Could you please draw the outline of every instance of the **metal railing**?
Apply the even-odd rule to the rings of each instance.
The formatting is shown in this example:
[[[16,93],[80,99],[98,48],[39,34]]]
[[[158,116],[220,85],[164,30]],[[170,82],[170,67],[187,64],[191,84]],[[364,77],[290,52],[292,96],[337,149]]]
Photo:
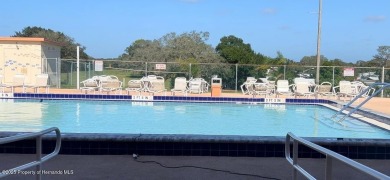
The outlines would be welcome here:
[[[0,138],[0,145],[3,144],[14,142],[27,139],[35,138],[36,142],[36,160],[32,162],[23,165],[7,170],[3,170],[0,174],[0,178],[1,178],[14,174],[18,174],[18,172],[22,171],[28,168],[34,167],[35,165],[36,169],[36,172],[41,172],[41,164],[46,161],[52,158],[58,154],[60,150],[61,144],[61,134],[59,129],[55,127],[54,127],[38,132],[25,134],[14,136],[2,138]],[[56,135],[56,145],[54,150],[52,153],[45,155],[47,156],[42,157],[42,136],[49,133],[55,131]],[[36,177],[36,179],[41,179],[41,174],[43,173],[35,173]]]
[[[390,83],[375,83],[366,88],[347,104],[335,114],[331,117],[334,118],[338,116],[338,115],[342,114],[342,112],[348,108],[350,108],[353,103],[365,94],[372,89],[376,89],[373,87],[377,86],[381,86],[382,87],[377,90],[376,90],[368,97],[361,103],[350,111],[349,112],[349,113],[343,116],[338,122],[342,122],[345,118],[349,116],[355,112],[367,102],[372,98],[381,92],[385,89],[389,87],[390,87]]]
[[[326,156],[325,173],[325,179],[332,179],[333,160],[339,160],[340,162],[353,168],[374,178],[385,180],[386,179],[390,179],[390,177],[375,170],[359,163],[339,154],[327,149],[313,143],[302,138],[296,136],[290,132],[286,134],[285,149],[285,156],[287,160],[293,167],[293,179],[297,179],[298,172],[299,172],[308,179],[317,179],[311,175],[311,174],[301,167],[298,163],[298,144],[302,144]],[[290,147],[291,143],[292,138],[293,149],[292,154],[293,157],[291,159],[291,151]]]

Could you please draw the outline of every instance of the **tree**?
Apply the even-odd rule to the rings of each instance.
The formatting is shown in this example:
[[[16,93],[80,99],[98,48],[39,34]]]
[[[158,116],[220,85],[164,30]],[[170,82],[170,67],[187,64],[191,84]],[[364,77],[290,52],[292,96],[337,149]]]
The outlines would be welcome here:
[[[390,46],[379,46],[377,50],[378,52],[378,54],[374,55],[374,59],[376,59],[380,61],[381,61],[381,66],[383,66],[387,67],[388,65],[388,63],[387,63],[390,59]]]
[[[191,32],[178,35],[175,33],[169,33],[158,39],[154,40],[147,40],[141,39],[134,42],[128,47],[125,49],[125,53],[118,57],[123,60],[137,61],[150,62],[182,62],[183,60],[190,59],[191,63],[194,59],[196,63],[202,63],[209,62],[216,63],[221,62],[224,60],[216,54],[214,49],[209,45],[204,42],[208,40],[209,34],[208,32],[197,32],[193,31]]]
[[[252,49],[250,44],[247,44],[240,38],[231,35],[229,36],[225,36],[220,39],[220,43],[216,47],[216,52],[222,57],[230,64],[239,64],[237,71],[238,80],[238,84],[242,84],[246,79],[248,77],[265,77],[265,71],[255,66],[248,66],[248,64],[256,64],[260,65],[263,64],[267,64],[268,58],[259,53],[255,53]],[[229,80],[223,81],[230,85],[235,85],[234,78],[230,78]],[[235,72],[235,66],[231,66],[231,72]],[[229,77],[234,77],[233,75]]]
[[[255,57],[255,53],[251,48],[250,44],[245,44],[242,39],[236,37],[232,35],[228,36],[225,36],[220,39],[220,43],[216,46],[216,50],[220,55],[221,56],[226,59],[228,63],[237,64],[237,63],[244,64],[249,64],[254,63]]]
[[[209,32],[201,32],[191,31],[191,32],[179,34],[173,33],[169,33],[158,39],[152,40],[145,40],[143,39],[137,40],[131,44],[119,58],[122,60],[131,61],[140,61],[140,63],[123,63],[120,68],[132,68],[141,70],[141,67],[134,67],[137,66],[144,66],[145,62],[168,62],[167,67],[167,72],[181,72],[181,74],[174,74],[168,73],[162,75],[167,79],[171,78],[173,82],[174,77],[179,75],[183,76],[182,72],[190,76],[197,77],[203,77],[207,80],[211,77],[212,73],[218,72],[220,76],[224,76],[221,74],[228,74],[228,69],[219,64],[225,62],[224,59],[217,54],[212,46],[206,43],[209,37]],[[215,63],[215,65],[203,65],[200,63]],[[149,70],[153,70],[152,66]],[[168,63],[170,62],[176,62],[174,63]]]
[[[300,61],[300,65],[307,66],[316,66],[317,63],[316,56],[304,56]],[[324,56],[322,55],[321,54],[320,59],[321,62],[329,60]]]
[[[68,59],[73,59],[77,58],[77,46],[80,46],[80,58],[83,59],[87,59],[90,57],[85,53],[86,47],[78,43],[72,38],[68,36],[61,32],[34,26],[32,27],[28,26],[21,31],[19,32],[15,32],[15,36],[14,34],[13,37],[41,37],[64,45],[61,49],[61,58]]]
[[[135,41],[130,45],[130,46],[125,49],[125,53],[120,57],[120,59],[125,60],[135,61],[152,62],[163,62],[164,60],[161,53],[163,53],[162,50],[162,46],[159,41],[155,40],[148,40],[140,39]]]

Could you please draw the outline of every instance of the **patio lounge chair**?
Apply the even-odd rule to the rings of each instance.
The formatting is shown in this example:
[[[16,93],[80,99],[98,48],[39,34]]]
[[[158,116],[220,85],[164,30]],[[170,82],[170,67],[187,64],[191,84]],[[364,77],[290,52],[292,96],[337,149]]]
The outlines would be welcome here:
[[[201,87],[201,81],[198,81],[193,80],[189,81],[189,92],[192,93],[196,93],[200,94],[202,92]]]
[[[99,86],[97,78],[89,78],[91,79],[87,79],[81,82],[82,85],[83,83],[83,87],[80,87],[80,89],[81,91],[86,93],[87,95],[87,92],[92,91],[94,92],[94,95],[96,91],[99,90]]]
[[[294,85],[289,85],[289,84],[288,80],[279,80],[277,81],[276,92],[276,96],[279,97],[279,95],[288,95],[288,96],[292,95],[291,87]]]
[[[25,84],[25,75],[21,74],[17,74],[13,76],[13,81],[11,85],[6,85],[6,87],[11,88],[11,92],[14,93],[16,88],[18,87],[22,88],[22,91],[24,94],[26,89]]]
[[[271,95],[271,88],[267,85],[269,84],[263,83],[254,83],[253,86],[253,91],[252,93],[254,97],[257,95],[264,95],[266,97],[270,95]]]
[[[0,92],[3,93],[5,92],[5,88],[7,87],[6,84],[3,84],[3,75],[0,74]]]
[[[128,83],[128,87],[124,90],[126,90],[129,96],[130,92],[135,91],[133,92],[138,92],[139,96],[140,94],[143,89],[143,82],[140,80],[130,80]]]
[[[368,86],[366,86],[363,82],[357,81],[353,81],[352,83],[351,81],[352,88],[357,90],[357,93],[359,93],[363,91],[368,88],[370,87]],[[363,97],[369,97],[371,93],[372,94],[375,90],[375,88],[371,88],[371,89],[366,92],[366,93],[361,96]]]
[[[310,89],[310,85],[309,83],[304,81],[300,81],[299,83],[298,81],[296,85],[295,83],[295,89],[294,94],[296,99],[298,95],[299,96],[303,96],[308,98],[310,96],[314,95],[314,92],[311,92]]]
[[[351,82],[349,81],[340,81],[339,84],[339,86],[335,86],[334,89],[334,91],[335,93],[337,88],[338,90],[337,94],[339,101],[341,97],[350,97],[351,101],[352,99],[352,98],[356,97],[358,93],[358,88],[357,90],[356,86],[352,86]]]
[[[182,93],[186,95],[184,96],[187,96],[188,90],[187,85],[187,81],[185,77],[176,77],[175,80],[174,88],[172,90],[171,88],[172,95],[175,95],[176,92]]]
[[[34,93],[39,93],[39,88],[45,88],[45,93],[48,94],[49,92],[50,85],[49,87],[48,82],[48,74],[38,74],[37,76],[36,74],[35,84],[27,85],[25,86],[28,88],[32,88],[34,91]]]
[[[107,78],[107,79],[99,81],[100,92],[107,92],[108,95],[109,93],[110,92],[115,91],[115,93],[119,92],[119,94],[122,94],[122,82],[120,81],[116,78]]]
[[[160,76],[156,76],[156,78],[150,78],[148,75],[148,78],[150,82],[150,86],[147,91],[150,93],[154,94],[153,95],[153,97],[155,93],[159,93],[164,92],[164,95],[166,95],[166,91],[167,91],[165,87],[165,82],[164,78]]]
[[[247,77],[247,79],[240,87],[242,91],[243,94],[246,95],[252,94],[254,90],[254,82],[255,84],[257,80],[253,77]]]
[[[332,96],[336,95],[335,94],[332,89],[332,84],[329,82],[322,82],[321,84],[316,86],[315,89],[315,91],[316,95],[327,96],[327,97]]]

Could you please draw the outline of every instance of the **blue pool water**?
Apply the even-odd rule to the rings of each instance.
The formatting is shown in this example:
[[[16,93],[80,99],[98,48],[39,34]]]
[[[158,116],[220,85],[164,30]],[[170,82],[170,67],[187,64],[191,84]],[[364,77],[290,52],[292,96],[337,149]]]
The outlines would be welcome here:
[[[65,100],[45,100],[41,102],[37,100],[2,100],[0,104],[1,113],[0,118],[0,131],[25,132],[37,131],[51,127],[59,127],[62,132],[69,133],[117,133],[140,134],[189,134],[212,135],[281,136],[285,136],[287,132],[292,132],[298,136],[307,137],[367,138],[390,139],[390,132],[354,119],[346,119],[341,125],[328,118],[336,112],[325,107],[316,105],[290,105],[256,104],[214,103],[187,103],[165,102],[140,102],[118,101],[87,101]]]

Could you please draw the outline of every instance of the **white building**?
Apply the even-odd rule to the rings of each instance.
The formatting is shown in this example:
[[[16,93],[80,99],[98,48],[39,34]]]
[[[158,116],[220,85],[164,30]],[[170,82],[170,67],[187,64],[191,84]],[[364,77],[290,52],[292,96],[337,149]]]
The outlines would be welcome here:
[[[11,83],[15,74],[23,74],[26,76],[25,83],[28,84],[34,83],[35,75],[44,73],[49,75],[49,84],[53,86],[60,86],[60,58],[61,44],[54,42],[48,41],[47,39],[34,37],[0,37],[0,75],[4,76],[3,82],[7,83]]]

